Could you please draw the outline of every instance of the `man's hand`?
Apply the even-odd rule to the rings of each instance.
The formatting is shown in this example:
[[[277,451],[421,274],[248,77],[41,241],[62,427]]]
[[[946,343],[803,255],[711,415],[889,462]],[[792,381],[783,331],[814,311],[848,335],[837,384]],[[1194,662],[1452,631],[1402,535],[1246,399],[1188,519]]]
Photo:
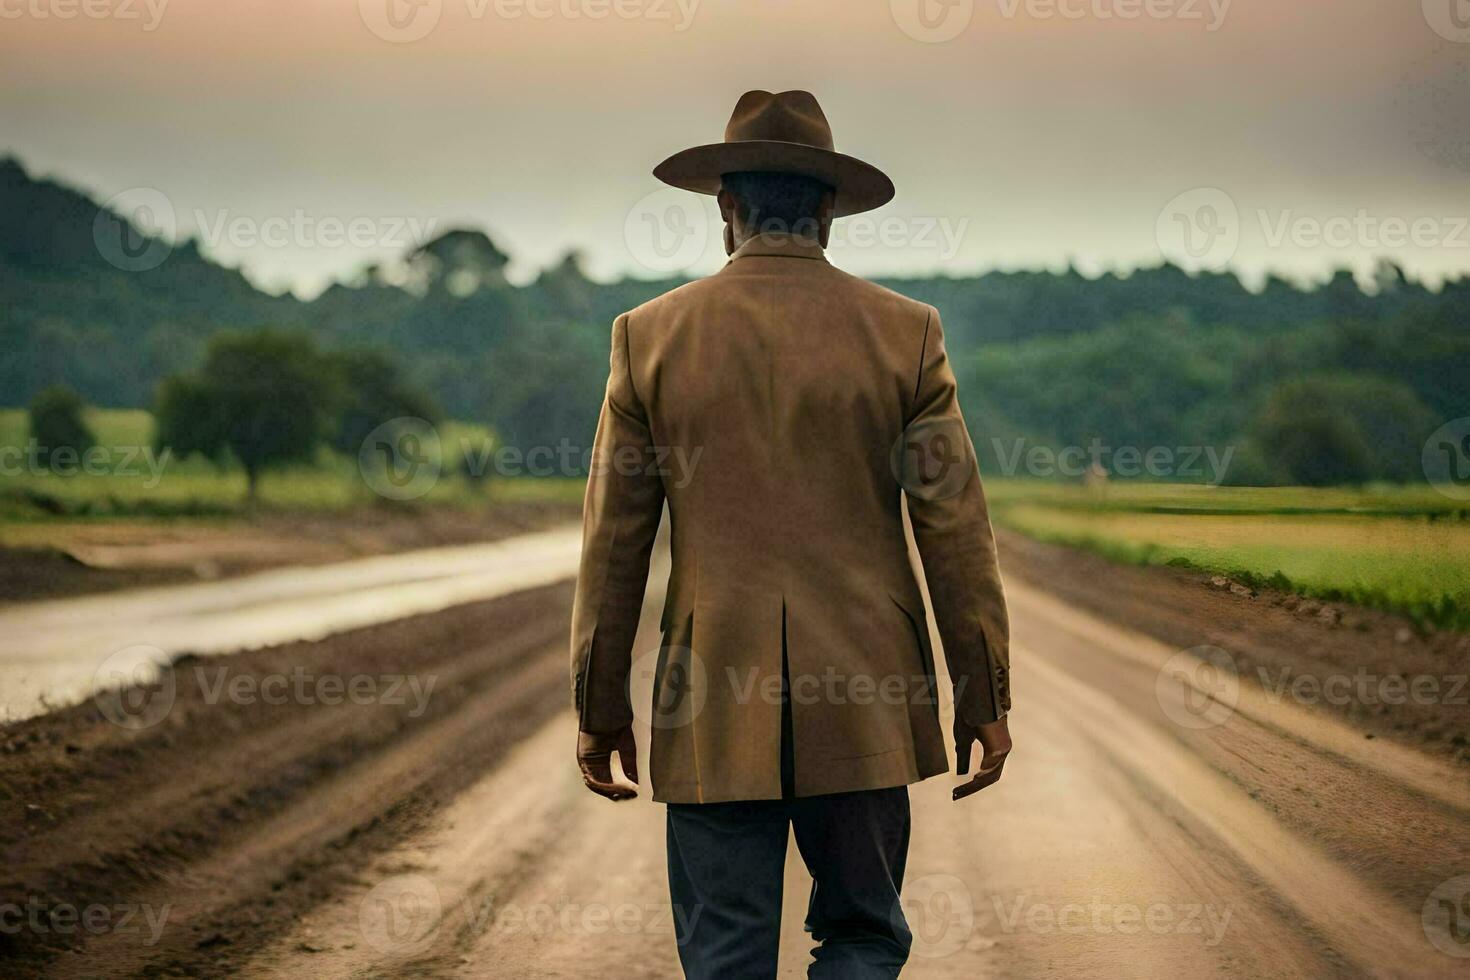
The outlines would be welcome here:
[[[998,781],[1006,758],[1012,746],[1006,718],[1002,718],[994,722],[978,726],[971,726],[956,718],[954,727],[957,761],[957,775],[968,775],[973,744],[978,740],[983,752],[979,769],[971,780],[955,788],[952,800],[957,801],[974,794]]]
[[[638,783],[636,744],[633,730],[631,726],[621,730],[607,733],[579,732],[577,749],[577,760],[585,785],[593,792],[615,802],[637,797],[636,789],[615,781],[611,768],[611,755],[616,750],[624,774],[635,788]]]

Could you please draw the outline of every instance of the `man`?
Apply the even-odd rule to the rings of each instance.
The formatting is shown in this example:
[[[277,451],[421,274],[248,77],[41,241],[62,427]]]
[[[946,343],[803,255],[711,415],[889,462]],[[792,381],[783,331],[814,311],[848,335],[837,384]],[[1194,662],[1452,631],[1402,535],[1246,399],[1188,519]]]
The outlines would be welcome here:
[[[839,271],[823,258],[832,219],[876,208],[893,197],[892,183],[873,166],[835,152],[826,118],[810,93],[752,91],[741,97],[721,142],[677,153],[653,171],[672,186],[718,196],[730,262],[715,276],[685,285],[617,318],[584,513],[584,547],[573,616],[572,661],[579,764],[588,789],[616,801],[637,794],[610,771],[614,751],[628,780],[638,783],[628,677],[651,551],[665,501],[670,514],[672,562],[654,682],[651,758],[654,799],[666,803],[671,900],[684,914],[679,953],[688,977],[738,980],[775,976],[785,854],[790,828],[813,879],[806,924],[816,941],[811,977],[896,977],[912,939],[898,902],[909,836],[908,784],[947,771],[926,615],[904,532],[904,496],[953,685],[958,774],[967,775],[974,742],[984,749],[977,775],[953,792],[957,801],[996,781],[1008,752],[1008,624],[992,533],[936,310]],[[689,468],[672,476],[668,460],[684,460]]]

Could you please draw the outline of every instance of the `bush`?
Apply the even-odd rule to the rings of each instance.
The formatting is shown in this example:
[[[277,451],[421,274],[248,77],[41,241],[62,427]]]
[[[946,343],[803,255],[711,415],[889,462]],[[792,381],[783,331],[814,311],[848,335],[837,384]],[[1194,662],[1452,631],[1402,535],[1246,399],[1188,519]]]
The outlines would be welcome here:
[[[56,450],[67,450],[79,456],[96,445],[95,437],[84,421],[85,403],[75,391],[63,385],[54,385],[43,390],[34,397],[29,406],[29,424],[30,436],[38,445],[40,459],[44,462],[49,460]]]

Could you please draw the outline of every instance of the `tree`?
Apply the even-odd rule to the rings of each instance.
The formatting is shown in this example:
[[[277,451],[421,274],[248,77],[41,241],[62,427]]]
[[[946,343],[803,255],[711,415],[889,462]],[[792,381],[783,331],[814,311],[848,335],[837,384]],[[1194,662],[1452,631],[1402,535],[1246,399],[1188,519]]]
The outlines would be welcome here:
[[[39,455],[42,460],[49,460],[54,452],[64,449],[79,455],[96,445],[95,437],[84,421],[83,414],[86,405],[75,391],[63,385],[53,385],[39,392],[31,401],[29,407],[29,420],[30,434],[39,447]]]
[[[330,441],[338,451],[355,456],[368,436],[380,426],[399,418],[418,418],[434,423],[439,417],[438,408],[428,394],[409,384],[397,363],[380,352],[363,350],[338,353],[329,357],[337,373],[342,393],[340,415]]]
[[[257,504],[259,477],[264,470],[311,459],[329,433],[339,404],[340,376],[306,336],[267,330],[258,332],[221,334],[210,343],[199,375],[169,378],[159,389],[158,407],[159,443],[181,455],[196,452],[219,459],[227,451],[246,472],[250,508]]]
[[[456,297],[468,296],[483,288],[499,288],[505,285],[504,270],[510,259],[484,232],[467,229],[454,229],[439,236],[410,253],[408,263],[410,282],[416,290],[431,292],[445,291]]]
[[[1320,374],[1282,383],[1269,393],[1251,426],[1251,439],[1263,458],[1295,482],[1311,485],[1355,483],[1376,479],[1404,481],[1422,478],[1420,454],[1424,439],[1436,426],[1434,413],[1404,384],[1369,375],[1340,372]]]

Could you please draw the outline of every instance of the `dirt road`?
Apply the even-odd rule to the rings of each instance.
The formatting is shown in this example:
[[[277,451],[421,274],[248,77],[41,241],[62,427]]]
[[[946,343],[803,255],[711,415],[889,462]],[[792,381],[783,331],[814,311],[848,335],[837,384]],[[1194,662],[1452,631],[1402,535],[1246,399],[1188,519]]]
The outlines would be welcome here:
[[[281,568],[214,583],[159,587],[83,598],[15,605],[0,609],[0,720],[20,718],[91,696],[96,689],[131,679],[134,673],[183,652],[222,653],[292,640],[315,638],[564,580],[575,575],[580,548],[579,530],[565,527],[496,542],[429,549],[315,566]]]
[[[407,677],[403,702],[328,703],[321,694],[277,704],[237,697],[210,702],[212,659],[175,665],[172,708],[151,727],[125,732],[88,704],[1,730],[0,908],[30,902],[41,910],[18,932],[0,923],[0,962],[6,975],[147,975],[561,977],[677,977],[672,935],[683,909],[670,909],[663,877],[662,808],[645,799],[615,806],[584,792],[571,765],[563,643],[570,591],[562,584],[324,639],[229,657],[230,677],[261,678],[303,667],[315,676]],[[918,941],[907,977],[1452,976],[1470,967],[1459,910],[1470,876],[1470,791],[1463,764],[1379,737],[1214,670],[1207,662],[1013,581],[1016,752],[1000,785],[961,805],[949,802],[947,778],[913,788],[915,830],[905,901]],[[800,923],[807,885],[793,850],[789,864],[784,975],[802,976],[807,955]]]

